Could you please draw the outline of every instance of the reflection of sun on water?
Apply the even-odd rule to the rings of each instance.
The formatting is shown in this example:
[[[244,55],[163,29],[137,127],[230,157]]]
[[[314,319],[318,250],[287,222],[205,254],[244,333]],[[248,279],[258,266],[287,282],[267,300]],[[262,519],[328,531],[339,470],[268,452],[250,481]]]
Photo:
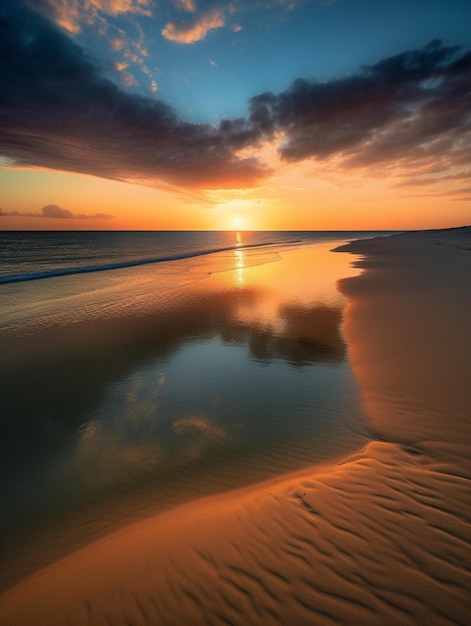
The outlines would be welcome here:
[[[236,282],[239,287],[243,286],[244,282],[244,272],[245,262],[244,251],[241,249],[236,249],[234,252],[236,263]],[[237,231],[236,236],[236,242],[237,246],[242,246],[243,244],[241,233]]]
[[[244,282],[244,254],[242,250],[235,250],[236,263],[237,273],[237,285],[242,286]]]

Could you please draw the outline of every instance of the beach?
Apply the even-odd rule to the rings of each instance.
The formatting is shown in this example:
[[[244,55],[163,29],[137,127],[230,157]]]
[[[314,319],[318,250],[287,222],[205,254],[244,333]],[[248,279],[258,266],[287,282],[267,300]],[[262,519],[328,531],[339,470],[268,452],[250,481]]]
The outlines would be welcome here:
[[[218,371],[238,354],[242,365],[220,375],[240,382],[227,397],[221,392],[204,415],[201,410],[172,421],[172,436],[180,442],[188,435],[187,446],[171,448],[180,482],[167,484],[159,473],[158,503],[150,507],[142,503],[157,491],[153,482],[131,497],[120,483],[125,497],[110,508],[109,520],[96,525],[84,513],[58,541],[59,527],[43,530],[41,549],[34,557],[34,539],[25,540],[24,549],[32,554],[4,586],[0,596],[0,623],[10,626],[185,624],[467,625],[471,608],[470,505],[471,453],[470,405],[471,228],[408,233],[347,243],[332,251],[325,243],[321,253],[337,265],[331,276],[338,276],[337,296],[319,280],[315,294],[306,292],[310,274],[328,272],[320,257],[314,266],[311,247],[242,258],[217,273],[204,262],[197,268],[198,283],[185,281],[155,312],[143,300],[138,329],[120,313],[111,325],[77,318],[72,339],[60,317],[54,329],[7,336],[4,344],[20,368],[33,368],[47,347],[51,369],[39,375],[38,387],[54,375],[60,387],[60,371],[93,351],[96,368],[76,384],[76,403],[91,401],[93,389],[137,362],[148,363],[152,355],[174,364],[183,344],[216,363],[209,385],[213,385]],[[155,468],[165,449],[149,448],[140,441],[134,447],[116,448],[104,467],[94,466],[93,480],[103,481],[118,476],[121,466]],[[103,455],[99,435],[105,440],[113,435],[95,415],[80,438],[80,467],[89,466],[94,455]],[[224,408],[243,405],[245,396],[252,394],[256,414],[242,424],[242,413],[224,422]],[[146,400],[158,397],[137,394],[147,383],[143,377],[132,388],[122,383],[123,397]],[[274,399],[267,423],[256,422],[271,393]],[[241,372],[257,378],[252,390]],[[236,443],[242,441],[245,457],[236,456]],[[120,400],[116,384],[109,405]],[[19,553],[17,549],[8,557],[11,568]],[[56,466],[70,478],[67,467],[62,461]],[[323,419],[313,420],[312,406]],[[242,358],[248,349],[251,367]],[[154,415],[148,403],[148,423]],[[135,423],[130,412],[125,424]],[[216,462],[224,455],[223,470]],[[140,281],[148,280],[139,268]],[[246,441],[240,433],[253,433]]]

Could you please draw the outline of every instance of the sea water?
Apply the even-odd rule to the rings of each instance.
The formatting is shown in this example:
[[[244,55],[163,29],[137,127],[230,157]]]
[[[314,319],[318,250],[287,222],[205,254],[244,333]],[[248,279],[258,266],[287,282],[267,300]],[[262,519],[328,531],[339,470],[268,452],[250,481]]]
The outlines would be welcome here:
[[[369,236],[373,233],[289,233],[147,232],[19,233],[0,233],[1,274],[0,295],[0,368],[2,508],[0,530],[5,549],[4,585],[112,529],[190,499],[239,487],[339,457],[360,446],[369,435],[341,330],[345,301],[334,286],[337,279],[352,273],[349,256],[329,252],[338,242]]]
[[[114,232],[106,231],[56,232],[13,231],[0,233],[0,283],[14,282],[119,268],[152,263],[175,261],[227,250],[279,244],[300,244],[315,241],[359,238],[373,236],[370,232],[331,231],[313,232],[256,231],[239,233],[232,231],[122,231]]]

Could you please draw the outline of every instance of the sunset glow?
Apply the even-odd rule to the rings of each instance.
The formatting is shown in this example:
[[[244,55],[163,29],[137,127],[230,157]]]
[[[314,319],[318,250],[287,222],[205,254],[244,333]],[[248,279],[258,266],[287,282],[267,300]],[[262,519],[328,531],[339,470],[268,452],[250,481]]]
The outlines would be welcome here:
[[[0,531],[4,546],[0,568],[0,625],[271,626],[287,625],[416,626],[465,625],[471,614],[471,572],[469,564],[471,457],[471,325],[471,0],[0,0],[0,456],[3,487]]]
[[[2,101],[0,105],[0,229],[146,230],[411,229],[461,225],[469,222],[471,157],[470,95],[471,67],[470,3],[464,0],[406,1],[382,6],[380,15],[374,2],[307,1],[261,3],[237,2],[125,2],[45,1],[33,6],[31,2],[7,0],[0,11],[2,37]]]

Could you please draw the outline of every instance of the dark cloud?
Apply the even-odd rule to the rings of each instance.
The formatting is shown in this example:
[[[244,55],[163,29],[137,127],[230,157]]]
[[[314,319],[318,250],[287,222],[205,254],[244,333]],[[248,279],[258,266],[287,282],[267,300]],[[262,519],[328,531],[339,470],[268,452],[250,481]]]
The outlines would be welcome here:
[[[105,213],[83,214],[74,214],[69,210],[53,204],[45,205],[40,212],[20,212],[16,211],[10,212],[5,212],[0,207],[0,217],[14,216],[21,217],[35,217],[61,219],[110,219],[114,217],[113,215]]]
[[[335,158],[337,165],[352,168],[395,168],[402,171],[402,178],[437,181],[439,176],[455,174],[455,169],[469,171],[471,160],[471,53],[435,41],[421,49],[408,51],[363,68],[354,75],[322,83],[299,78],[287,90],[277,94],[266,92],[249,100],[249,119],[223,120],[218,126],[186,122],[165,102],[124,91],[105,78],[101,67],[41,12],[28,10],[20,0],[3,0],[0,10],[0,150],[2,155],[19,166],[35,166],[91,174],[107,178],[148,184],[206,188],[250,186],[269,174],[269,170],[255,158],[241,158],[239,150],[256,147],[261,140],[277,141],[281,158],[289,163],[309,159],[321,162]],[[49,0],[40,0],[42,8],[50,5]]]
[[[446,175],[435,175],[435,171],[428,175],[427,172],[421,172],[422,175],[414,178],[406,178],[402,180],[394,185],[398,189],[406,187],[420,187],[429,188],[432,186],[438,186],[433,193],[427,193],[422,195],[431,195],[452,196],[452,199],[458,199],[453,196],[459,196],[458,200],[464,199],[468,199],[471,192],[469,185],[471,182],[471,169],[462,169],[458,173]],[[446,187],[441,187],[442,183],[446,183]],[[450,182],[453,186],[453,188],[450,187]],[[466,185],[463,187],[460,185]]]
[[[248,133],[248,125],[236,121],[226,130],[207,124],[194,124],[181,121],[171,107],[163,102],[123,91],[110,81],[103,78],[99,67],[78,45],[40,14],[23,9],[19,1],[5,0],[0,9],[0,142],[2,154],[21,166],[35,166],[86,173],[114,179],[158,183],[162,181],[185,186],[227,187],[249,185],[265,174],[264,168],[253,159],[240,159],[234,153],[234,147],[240,147],[254,142],[254,128]],[[234,130],[243,127],[241,135]]]
[[[356,75],[323,83],[301,79],[295,81],[289,89],[279,94],[265,93],[250,99],[251,122],[269,136],[278,131],[285,137],[279,149],[281,156],[289,162],[309,158],[324,160],[334,156],[343,156],[345,164],[354,167],[363,167],[407,159],[410,165],[441,160],[440,170],[469,163],[471,159],[471,53],[461,51],[459,47],[446,47],[439,41],[433,41],[422,49],[406,52],[364,68]]]
[[[42,216],[46,217],[59,218],[73,218],[73,215],[71,211],[63,208],[57,205],[50,204],[43,207],[42,212]]]

